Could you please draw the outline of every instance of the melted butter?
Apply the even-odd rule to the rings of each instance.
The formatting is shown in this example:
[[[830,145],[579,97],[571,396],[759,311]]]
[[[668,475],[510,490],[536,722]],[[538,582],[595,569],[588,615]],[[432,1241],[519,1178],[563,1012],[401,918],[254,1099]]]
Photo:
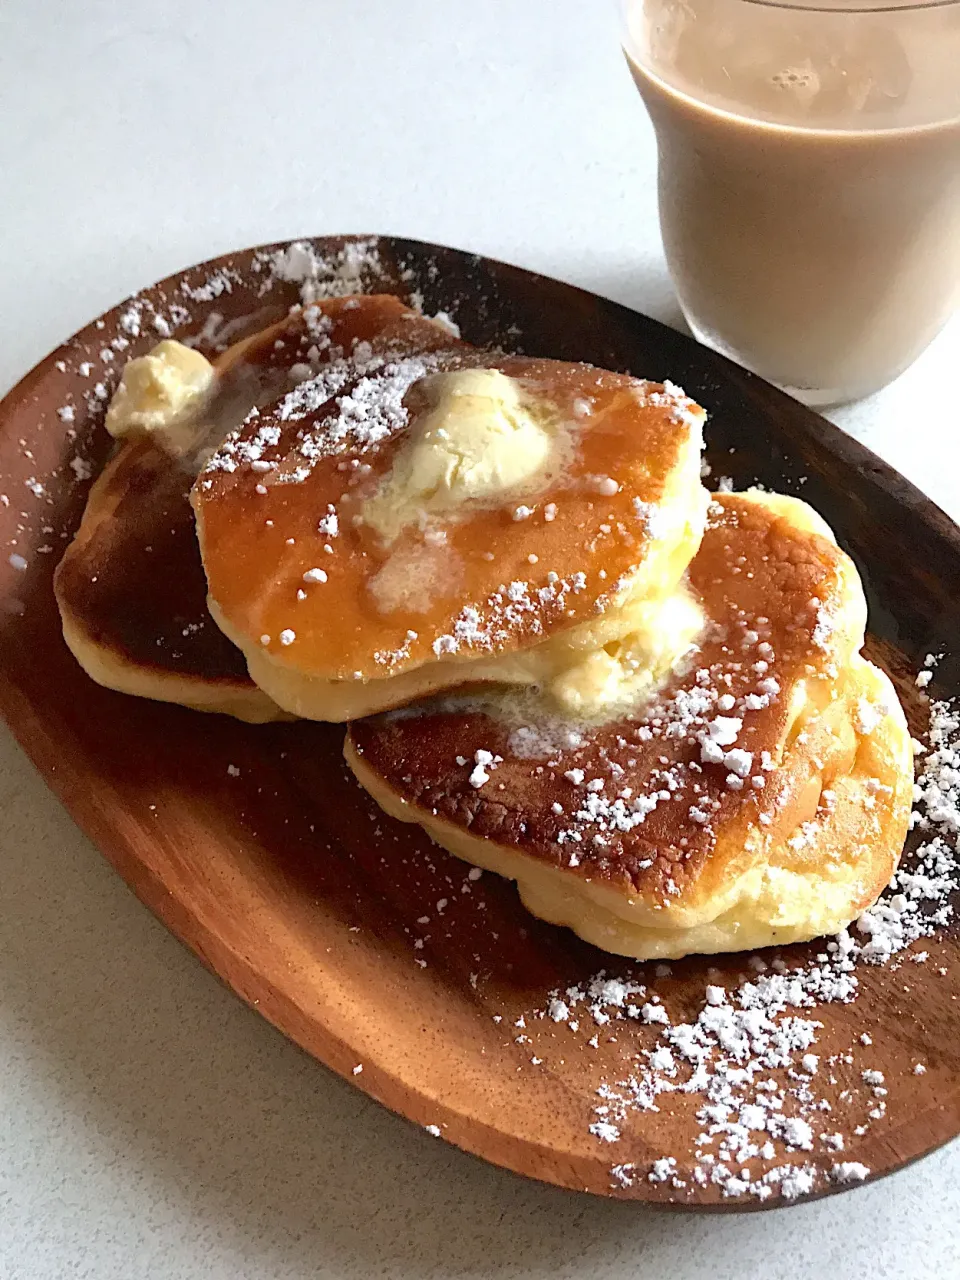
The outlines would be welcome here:
[[[425,387],[434,405],[415,421],[410,437],[377,492],[362,505],[362,520],[390,542],[405,528],[455,515],[465,503],[496,500],[528,491],[545,480],[554,452],[554,435],[547,426],[548,408],[525,394],[518,381],[492,369],[472,369],[434,376]]]
[[[179,453],[186,442],[186,428],[209,394],[215,380],[214,367],[199,353],[175,340],[164,340],[145,355],[128,362],[107,411],[105,426],[114,438],[162,437],[157,441],[170,452]]]
[[[673,594],[660,599],[635,601],[623,608],[619,619],[624,631],[619,637],[586,654],[582,659],[559,673],[548,685],[548,692],[564,712],[578,718],[590,720],[635,703],[652,692],[692,649],[705,624],[702,609],[687,588],[682,586]]]
[[[448,595],[459,587],[462,574],[461,564],[454,552],[445,546],[420,544],[414,547],[402,547],[393,551],[369,583],[369,589],[377,609],[382,613],[390,613],[397,610],[423,614],[429,611],[438,597]]]

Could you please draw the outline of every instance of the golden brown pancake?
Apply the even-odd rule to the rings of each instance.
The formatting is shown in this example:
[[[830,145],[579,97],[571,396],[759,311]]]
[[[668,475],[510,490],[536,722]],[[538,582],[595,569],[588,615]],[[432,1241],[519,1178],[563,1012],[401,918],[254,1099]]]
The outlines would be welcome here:
[[[295,715],[343,721],[468,682],[535,683],[632,628],[636,607],[671,597],[701,537],[706,500],[698,477],[703,411],[669,383],[663,386],[577,364],[492,354],[461,348],[403,360],[373,360],[363,369],[333,366],[246,422],[216,453],[194,487],[193,498],[213,617],[245,655],[251,676],[277,703]],[[432,405],[429,391],[439,375],[481,367],[500,375],[549,421],[559,461],[538,490],[521,496],[513,488],[430,519],[426,508],[388,537],[369,523],[369,506],[397,476]]]
[[[434,703],[352,724],[346,756],[358,779],[390,815],[421,824],[432,838],[458,856],[515,879],[528,909],[610,951],[642,958],[735,950],[799,941],[841,929],[873,902],[889,881],[902,850],[912,800],[912,757],[905,719],[888,678],[860,656],[867,610],[857,572],[813,511],[795,499],[753,493],[718,497],[688,578],[708,620],[696,658],[641,709],[600,725],[569,725],[539,718],[519,704]]]
[[[295,311],[284,320],[235,344],[215,361],[219,383],[214,400],[204,407],[192,433],[123,441],[92,488],[80,529],[55,573],[55,589],[68,645],[89,674],[100,683],[121,691],[210,711],[226,712],[256,723],[285,715],[249,678],[243,656],[212,621],[206,605],[207,585],[198,548],[189,493],[200,461],[255,404],[266,403],[331,360],[340,359],[360,343],[373,343],[378,349],[410,351],[452,342],[447,330],[417,315],[391,295],[331,300]]]

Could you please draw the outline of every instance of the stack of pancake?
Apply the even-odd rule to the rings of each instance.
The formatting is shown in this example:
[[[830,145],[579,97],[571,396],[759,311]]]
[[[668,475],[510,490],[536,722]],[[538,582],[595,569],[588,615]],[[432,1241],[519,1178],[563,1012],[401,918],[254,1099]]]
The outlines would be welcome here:
[[[288,716],[349,723],[345,755],[359,782],[391,816],[417,824],[453,854],[515,880],[528,909],[610,951],[643,959],[761,947],[837,932],[869,906],[889,881],[903,847],[912,795],[912,754],[904,716],[888,678],[862,657],[867,608],[857,572],[820,517],[800,500],[756,491],[709,496],[699,480],[704,411],[676,388],[573,364],[475,349],[390,297],[353,297],[309,306],[225,352],[214,364],[173,342],[128,365],[107,419],[118,449],[91,493],[85,518],[55,577],[66,640],[87,672],[108,687],[259,721]]]

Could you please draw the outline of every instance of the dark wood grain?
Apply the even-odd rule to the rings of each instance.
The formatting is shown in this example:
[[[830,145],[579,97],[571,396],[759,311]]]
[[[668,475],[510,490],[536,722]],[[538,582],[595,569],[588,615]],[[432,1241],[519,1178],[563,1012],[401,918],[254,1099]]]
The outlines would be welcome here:
[[[530,1028],[530,1044],[516,1044],[515,1019],[544,1004],[546,992],[623,965],[524,912],[511,885],[486,875],[479,881],[415,830],[390,821],[360,792],[341,763],[342,730],[315,724],[250,725],[112,694],[89,681],[63,646],[50,582],[53,566],[80,517],[87,487],[68,466],[78,447],[95,471],[106,455],[102,399],[84,402],[98,378],[109,392],[124,358],[150,348],[158,334],[144,330],[118,359],[85,378],[76,368],[118,334],[123,305],[80,333],[29,374],[0,405],[0,533],[0,705],[12,729],[56,793],[145,904],[241,996],[306,1049],[384,1104],[499,1165],[569,1188],[694,1207],[753,1208],[756,1201],[724,1202],[718,1187],[677,1189],[640,1177],[628,1188],[611,1179],[610,1165],[684,1153],[696,1128],[694,1100],[679,1097],[669,1108],[635,1117],[615,1150],[587,1132],[598,1078],[615,1072],[650,1040],[650,1029],[631,1024],[594,1051],[548,1020]],[[443,308],[459,321],[468,340],[532,354],[586,361],[680,384],[711,411],[709,457],[716,474],[800,494],[822,511],[864,574],[871,605],[871,651],[895,677],[918,727],[920,706],[911,678],[927,652],[947,648],[933,690],[950,697],[960,688],[959,658],[948,649],[960,627],[960,533],[941,511],[872,454],[812,412],[682,335],[608,301],[507,265],[411,241],[380,241],[388,276],[376,289],[421,293],[427,313]],[[875,1033],[872,1062],[890,1081],[886,1116],[843,1153],[881,1175],[919,1157],[960,1132],[960,944],[951,931],[925,942],[930,962],[895,974],[883,967],[863,970],[857,1003],[824,1007],[821,1052],[842,1051],[861,1033]],[[137,295],[168,314],[171,302],[186,303],[176,336],[199,332],[209,314],[270,320],[297,299],[296,286],[279,282],[264,294],[249,250],[194,269]],[[657,978],[651,966],[632,966],[669,1005],[695,1007],[706,982],[737,981],[745,962],[735,957],[685,960]],[[217,264],[235,270],[230,290],[201,303],[178,295],[181,284],[203,285]],[[787,963],[816,954],[814,946],[784,949]],[[56,413],[73,396],[73,422]],[[928,1073],[914,1078],[911,1065],[922,1058]]]

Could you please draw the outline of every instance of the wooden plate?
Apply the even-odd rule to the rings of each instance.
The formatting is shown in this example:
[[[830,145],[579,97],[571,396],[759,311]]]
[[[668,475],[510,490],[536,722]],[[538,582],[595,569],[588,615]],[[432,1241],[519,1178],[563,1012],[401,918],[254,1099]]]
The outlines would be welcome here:
[[[96,320],[28,374],[0,405],[0,610],[0,706],[21,743],[63,802],[145,904],[241,996],[303,1047],[378,1100],[468,1151],[523,1174],[594,1193],[687,1206],[745,1208],[781,1203],[782,1184],[766,1199],[725,1197],[720,1185],[692,1177],[702,1098],[680,1093],[661,1097],[658,1111],[633,1110],[619,1123],[620,1141],[605,1142],[592,1131],[600,1086],[631,1073],[657,1029],[630,1018],[602,1026],[584,1011],[577,1030],[543,1015],[549,992],[607,974],[639,976],[673,1013],[696,1016],[707,983],[733,986],[752,971],[746,957],[686,960],[665,973],[614,959],[525,914],[511,885],[487,875],[478,880],[414,830],[389,821],[361,794],[341,764],[339,728],[305,723],[258,727],[114,694],[95,685],[77,667],[62,642],[50,573],[80,517],[89,481],[108,452],[102,413],[123,362],[169,331],[181,337],[270,318],[299,299],[299,285],[288,279],[304,256],[279,245],[233,254],[170,278]],[[861,567],[871,601],[872,651],[897,679],[912,716],[922,712],[912,680],[926,653],[948,646],[960,631],[960,532],[929,500],[869,452],[809,410],[680,334],[604,299],[504,264],[419,242],[380,239],[380,267],[366,287],[421,298],[426,311],[452,314],[469,340],[677,381],[710,410],[709,454],[715,475],[801,494],[824,514]],[[836,1161],[858,1162],[878,1177],[932,1150],[960,1131],[960,947],[953,929],[922,942],[927,962],[861,967],[857,1000],[818,1008],[819,1095],[832,1109],[826,1123],[846,1132],[845,1150],[777,1151],[776,1160],[809,1171],[786,1187],[802,1197],[837,1190]],[[949,651],[933,682],[942,697],[958,691],[960,669]],[[863,1069],[883,1072],[883,1106],[861,1077]],[[787,965],[811,960],[817,944],[783,951]],[[319,255],[333,255],[352,238],[313,241]],[[675,1156],[669,1177],[650,1181],[655,1160]]]

